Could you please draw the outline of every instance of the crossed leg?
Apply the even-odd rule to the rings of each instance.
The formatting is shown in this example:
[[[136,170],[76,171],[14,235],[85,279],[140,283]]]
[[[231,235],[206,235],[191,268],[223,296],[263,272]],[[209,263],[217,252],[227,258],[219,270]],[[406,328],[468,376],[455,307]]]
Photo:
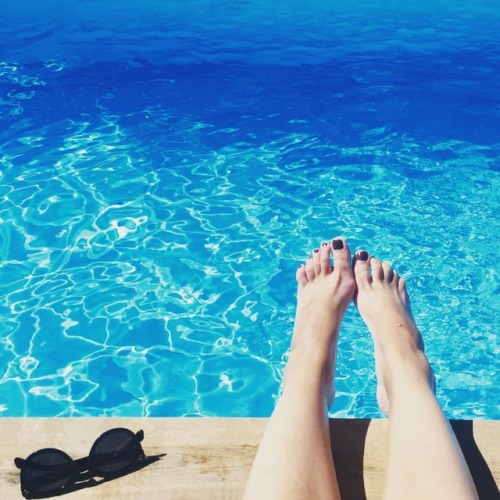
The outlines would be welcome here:
[[[327,409],[331,406],[334,397],[333,376],[335,369],[337,341],[340,324],[355,290],[355,286],[350,260],[350,252],[345,240],[337,238],[315,250],[305,266],[301,266],[297,272],[298,290],[298,303],[290,353],[284,377],[283,393],[269,421],[255,459],[245,493],[245,500],[340,499],[331,450]],[[334,267],[330,265],[333,252]]]
[[[371,332],[374,343],[378,384],[377,396],[380,407],[389,419],[388,459],[384,489],[384,499],[436,499],[443,500],[476,499],[477,494],[463,455],[452,430],[440,407],[434,392],[434,376],[424,352],[422,338],[412,317],[405,282],[388,264],[369,257],[366,251],[358,251],[354,260],[354,272],[357,288],[354,301],[363,319]]]

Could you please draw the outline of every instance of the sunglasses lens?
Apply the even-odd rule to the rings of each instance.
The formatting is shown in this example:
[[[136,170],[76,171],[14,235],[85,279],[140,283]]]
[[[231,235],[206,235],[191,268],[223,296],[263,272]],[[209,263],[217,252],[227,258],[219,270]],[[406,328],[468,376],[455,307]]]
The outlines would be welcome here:
[[[135,463],[142,454],[142,449],[140,443],[135,434],[126,429],[112,429],[101,436],[95,443],[91,451],[90,456],[93,471],[97,474],[103,477],[108,477],[122,472]]]
[[[47,449],[41,450],[28,457],[22,470],[21,477],[23,488],[33,493],[44,493],[53,491],[64,487],[72,481],[75,473],[75,468],[72,459],[64,453],[58,450]]]

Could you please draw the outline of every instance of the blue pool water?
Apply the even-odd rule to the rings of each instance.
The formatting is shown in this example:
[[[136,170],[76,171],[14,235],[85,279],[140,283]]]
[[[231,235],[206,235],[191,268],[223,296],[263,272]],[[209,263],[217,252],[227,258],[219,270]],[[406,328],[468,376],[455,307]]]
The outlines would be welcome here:
[[[315,2],[246,0],[222,1],[121,1],[110,5],[92,0],[39,0],[21,3],[3,1],[0,28],[0,312],[0,416],[184,416],[268,416],[275,402],[289,345],[295,305],[295,269],[317,243],[339,234],[347,237],[353,249],[362,247],[395,265],[407,279],[414,311],[438,380],[438,396],[450,418],[500,418],[498,349],[499,279],[498,275],[500,112],[500,8],[496,2],[481,0],[465,7],[449,0],[408,6],[400,2]],[[377,417],[372,341],[353,307],[349,308],[341,333],[334,416]]]

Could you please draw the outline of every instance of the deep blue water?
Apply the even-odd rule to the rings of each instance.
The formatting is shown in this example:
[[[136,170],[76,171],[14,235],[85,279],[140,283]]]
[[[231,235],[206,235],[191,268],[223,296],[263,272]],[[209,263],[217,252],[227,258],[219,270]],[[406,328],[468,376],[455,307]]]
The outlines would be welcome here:
[[[414,311],[438,380],[438,396],[450,418],[498,418],[498,242],[500,103],[500,7],[484,0],[467,6],[444,1],[410,7],[399,2],[369,3],[284,2],[276,6],[264,1],[192,2],[127,1],[109,5],[94,1],[58,0],[25,4],[3,3],[0,24],[0,243],[1,254],[0,415],[266,416],[271,412],[278,392],[293,322],[296,267],[317,243],[339,234],[346,236],[354,249],[362,247],[391,262],[407,277]],[[353,307],[349,309],[340,338],[335,415],[365,417],[381,416],[376,407],[371,340]]]

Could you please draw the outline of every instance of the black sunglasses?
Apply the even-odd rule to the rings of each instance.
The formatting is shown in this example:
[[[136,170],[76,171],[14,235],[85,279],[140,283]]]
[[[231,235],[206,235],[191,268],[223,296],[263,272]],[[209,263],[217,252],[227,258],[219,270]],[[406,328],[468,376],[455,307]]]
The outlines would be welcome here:
[[[123,475],[145,459],[145,455],[140,443],[145,438],[142,429],[135,434],[126,428],[114,428],[102,434],[94,443],[88,457],[74,460],[61,450],[50,448],[41,449],[33,453],[25,459],[15,458],[15,466],[21,470],[21,492],[25,498],[43,497],[70,491],[72,486],[79,480],[89,479],[89,475],[109,479]]]

